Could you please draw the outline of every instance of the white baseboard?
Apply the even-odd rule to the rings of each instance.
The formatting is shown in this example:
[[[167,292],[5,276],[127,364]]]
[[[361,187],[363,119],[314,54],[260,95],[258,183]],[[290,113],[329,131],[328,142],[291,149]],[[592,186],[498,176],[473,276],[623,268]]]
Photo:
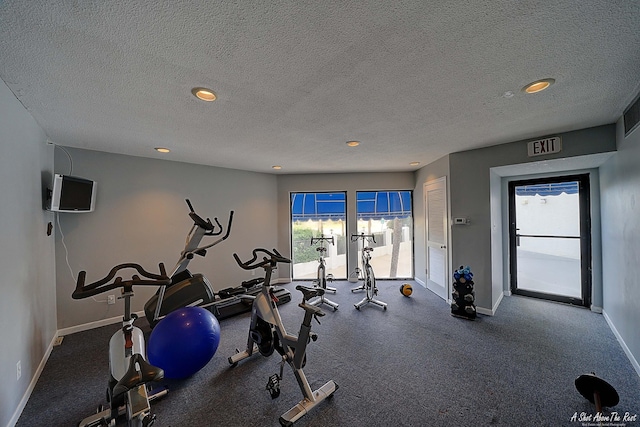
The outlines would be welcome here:
[[[123,316],[117,316],[111,318],[99,320],[100,321],[91,322],[71,327],[58,330],[57,336],[62,336],[69,335],[75,333],[93,329],[104,326],[108,325],[122,322]],[[140,311],[135,313],[139,317],[144,317],[145,315],[144,311]]]
[[[418,278],[414,278],[414,281],[426,289],[427,287],[426,283],[420,279]]]
[[[607,314],[603,309],[602,313],[607,323],[617,339],[631,363],[638,376],[640,376],[640,365],[624,341],[622,337],[615,327],[613,323]]]
[[[56,333],[48,346],[46,351],[35,372],[20,402],[8,424],[7,427],[13,427],[17,424],[18,420],[22,413],[40,377],[52,351],[55,342],[58,336]]]
[[[487,309],[482,307],[476,307],[476,309],[477,313],[490,316],[494,316],[496,311],[504,296],[504,293],[500,293],[498,299],[491,309]]]
[[[476,312],[479,314],[491,316],[495,315],[494,314],[494,312],[492,310],[481,307],[476,307]]]
[[[110,318],[58,330],[52,339],[30,382],[30,383],[22,398],[11,419],[6,427],[14,427],[23,411],[50,356],[57,338],[63,336],[104,326],[121,322],[122,320],[122,316]],[[145,316],[144,310],[136,313],[140,317]]]
[[[504,293],[500,293],[498,298],[492,309],[492,312],[495,314],[496,311],[501,302],[504,297]]]

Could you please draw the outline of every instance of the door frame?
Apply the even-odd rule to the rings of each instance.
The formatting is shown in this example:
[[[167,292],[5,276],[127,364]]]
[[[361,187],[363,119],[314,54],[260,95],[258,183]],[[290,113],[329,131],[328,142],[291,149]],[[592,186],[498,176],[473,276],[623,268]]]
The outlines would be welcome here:
[[[513,180],[508,182],[509,261],[509,279],[511,292],[515,294],[549,300],[581,306],[589,307],[592,299],[592,252],[591,219],[590,176],[587,172],[582,174],[560,175],[551,177]],[[517,234],[515,214],[516,210],[515,201],[515,187],[519,186],[562,182],[577,181],[579,186],[580,255],[581,277],[581,290],[582,298],[577,298],[519,289],[517,287]]]

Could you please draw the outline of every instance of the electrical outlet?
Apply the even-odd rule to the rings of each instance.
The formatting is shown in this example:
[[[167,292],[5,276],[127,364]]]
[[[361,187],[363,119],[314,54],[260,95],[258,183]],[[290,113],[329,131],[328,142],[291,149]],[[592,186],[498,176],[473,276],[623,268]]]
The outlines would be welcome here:
[[[115,295],[108,295],[107,303],[110,305],[115,304]]]
[[[18,361],[16,366],[17,368],[17,380],[19,380],[21,376],[21,361]]]

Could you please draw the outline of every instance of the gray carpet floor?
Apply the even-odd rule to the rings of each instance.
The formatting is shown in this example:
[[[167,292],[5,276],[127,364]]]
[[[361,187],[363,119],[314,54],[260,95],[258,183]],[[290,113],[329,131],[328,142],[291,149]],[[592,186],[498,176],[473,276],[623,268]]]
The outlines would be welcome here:
[[[620,396],[619,405],[604,411],[638,416],[626,426],[640,425],[640,379],[602,316],[581,308],[518,296],[504,297],[495,316],[480,316],[473,321],[452,317],[448,304],[412,281],[414,291],[411,297],[401,296],[398,281],[380,281],[378,298],[388,303],[387,311],[370,304],[358,311],[352,306],[364,296],[350,291],[354,285],[347,282],[333,282],[338,294],[326,296],[341,304],[337,312],[323,305],[326,316],[312,326],[320,338],[308,346],[305,373],[314,390],[332,378],[340,387],[331,399],[321,404],[298,422],[295,426],[583,426],[582,422],[572,421],[574,415],[595,413],[594,406],[577,392],[573,382],[579,375],[593,371],[616,388]],[[281,397],[272,400],[265,388],[269,376],[279,371],[278,353],[268,358],[257,355],[232,369],[226,359],[245,344],[250,319],[249,313],[220,321],[221,340],[218,350],[207,366],[188,379],[164,381],[170,390],[167,396],[153,403],[157,426],[278,426],[278,417],[302,398],[290,368],[285,367]],[[107,345],[117,324],[66,336],[61,346],[55,347],[17,426],[72,426],[95,410],[98,404],[104,403],[108,368]],[[293,283],[284,286],[292,291],[293,300],[279,307],[288,333],[296,334],[304,312],[296,305],[301,298]],[[148,331],[143,318],[138,325]]]

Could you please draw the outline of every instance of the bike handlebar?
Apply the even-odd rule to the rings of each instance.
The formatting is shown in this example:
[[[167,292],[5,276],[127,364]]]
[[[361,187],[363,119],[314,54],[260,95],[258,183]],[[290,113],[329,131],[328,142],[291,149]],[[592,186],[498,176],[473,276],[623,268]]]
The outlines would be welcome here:
[[[195,225],[205,230],[206,232],[205,234],[209,236],[216,236],[222,234],[223,228],[217,218],[218,217],[214,217],[215,224],[213,224],[209,218],[205,220],[196,213],[189,199],[185,199],[186,203],[187,203],[190,210],[189,215]],[[234,212],[232,210],[229,219],[229,224],[227,228],[227,232],[223,240],[227,237],[230,231],[232,217]],[[219,230],[216,233],[215,229],[217,225]]]
[[[372,243],[376,243],[375,238],[376,237],[372,234],[366,234],[362,233],[360,234],[355,234],[351,235],[351,241],[354,242],[358,240],[359,239],[370,239],[374,242]]]
[[[225,235],[223,236],[221,240],[226,240],[228,237],[230,233],[231,228],[234,214],[234,212],[235,211],[231,210],[229,216],[228,224],[227,227]],[[217,218],[215,218],[216,222],[218,222]]]
[[[123,263],[112,268],[106,277],[92,283],[85,285],[86,271],[79,271],[76,288],[72,294],[72,299],[81,299],[89,297],[118,288],[130,288],[141,285],[154,286],[161,286],[170,284],[171,278],[167,276],[163,262],[159,264],[160,274],[150,273],[138,264],[132,263]],[[116,272],[128,268],[134,269],[141,275],[134,274],[130,280],[122,280],[121,276],[116,277]],[[141,279],[141,276],[150,280]],[[113,279],[113,283],[108,283]]]
[[[275,248],[271,251],[261,248],[257,248],[252,251],[252,258],[246,262],[242,262],[235,252],[233,255],[236,261],[241,268],[248,270],[264,267],[267,265],[275,266],[278,263],[291,263],[291,260],[281,255]],[[259,253],[262,253],[268,256],[263,256],[263,260],[256,263]]]
[[[329,237],[325,237],[323,236],[321,237],[313,237],[311,238],[311,242],[310,244],[312,245],[318,242],[326,241],[332,243],[330,244],[335,244],[334,241],[334,236]]]

